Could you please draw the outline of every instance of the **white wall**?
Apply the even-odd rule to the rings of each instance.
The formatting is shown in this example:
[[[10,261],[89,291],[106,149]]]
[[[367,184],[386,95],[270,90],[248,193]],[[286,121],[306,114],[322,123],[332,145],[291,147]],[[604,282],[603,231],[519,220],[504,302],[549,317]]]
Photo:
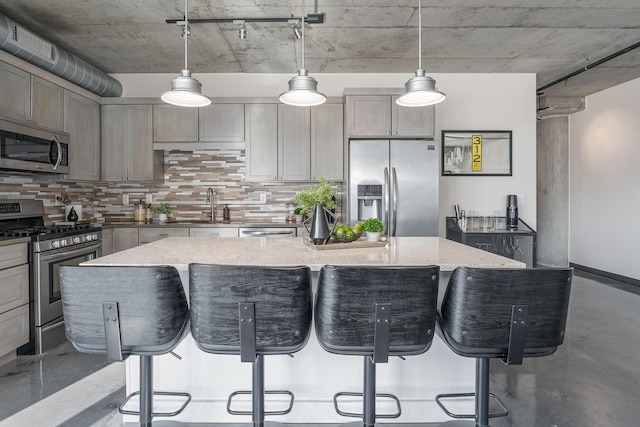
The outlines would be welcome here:
[[[640,96],[640,78],[586,97],[586,111],[570,115],[570,225],[569,248],[570,262],[640,280]]]
[[[480,213],[506,210],[506,194],[523,194],[525,202],[519,206],[519,216],[535,228],[536,224],[536,124],[535,74],[508,74],[428,74],[437,81],[438,88],[447,94],[447,99],[436,107],[436,140],[440,140],[440,130],[513,130],[513,177],[441,177],[440,198],[441,235],[444,236],[444,216],[453,216],[453,204],[460,204],[462,209],[473,210]],[[295,73],[289,74],[193,74],[202,84],[204,93],[212,97],[276,97],[287,89],[287,82]],[[341,97],[345,88],[401,88],[407,80],[413,76],[413,70],[404,74],[332,74],[310,73],[318,82],[318,90],[331,97]],[[113,74],[123,85],[125,97],[159,97],[161,93],[169,89],[171,79],[176,78],[177,74]]]

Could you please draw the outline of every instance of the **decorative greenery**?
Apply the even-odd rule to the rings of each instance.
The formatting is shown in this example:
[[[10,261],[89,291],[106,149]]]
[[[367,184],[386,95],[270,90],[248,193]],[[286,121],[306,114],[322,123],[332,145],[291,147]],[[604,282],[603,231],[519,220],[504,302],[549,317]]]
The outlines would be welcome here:
[[[169,214],[170,212],[170,210],[167,203],[161,202],[158,206],[154,208],[154,212],[158,214]]]
[[[332,182],[329,182],[320,176],[319,181],[319,185],[312,186],[308,190],[299,192],[293,197],[292,202],[301,206],[305,214],[309,216],[313,214],[314,209],[317,204],[323,204],[327,209],[331,209],[335,208],[335,202],[332,197],[337,193],[337,190]]]
[[[383,232],[384,230],[384,225],[382,221],[380,219],[376,218],[369,218],[363,222],[362,227],[364,231],[369,232]]]
[[[304,209],[300,207],[294,209],[294,215],[303,215],[304,213]]]

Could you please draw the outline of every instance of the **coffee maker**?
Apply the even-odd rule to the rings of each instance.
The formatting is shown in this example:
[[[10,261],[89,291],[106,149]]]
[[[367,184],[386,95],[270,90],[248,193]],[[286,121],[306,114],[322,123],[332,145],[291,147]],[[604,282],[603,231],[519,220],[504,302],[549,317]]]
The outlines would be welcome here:
[[[518,230],[518,216],[517,199],[517,195],[507,195],[506,219],[506,230]]]

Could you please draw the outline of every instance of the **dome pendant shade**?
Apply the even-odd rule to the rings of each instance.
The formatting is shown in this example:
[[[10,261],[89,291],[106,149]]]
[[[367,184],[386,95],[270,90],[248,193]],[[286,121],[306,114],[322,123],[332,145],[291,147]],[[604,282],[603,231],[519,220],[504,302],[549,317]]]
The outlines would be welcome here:
[[[289,87],[288,91],[283,93],[279,96],[279,100],[285,104],[295,106],[314,106],[322,104],[326,101],[326,97],[324,94],[317,92],[317,81],[309,76],[306,69],[300,69],[297,76],[290,79],[288,83]]]
[[[425,71],[422,69],[416,70],[416,76],[407,81],[405,85],[405,93],[396,100],[396,103],[401,106],[410,107],[418,107],[432,105],[445,101],[446,95],[435,88],[435,80],[425,75]]]
[[[211,104],[211,100],[206,96],[201,93],[202,86],[199,81],[191,77],[191,72],[185,69],[181,71],[181,75],[171,80],[171,90],[166,92],[161,95],[161,100],[170,104],[183,107],[203,107]]]

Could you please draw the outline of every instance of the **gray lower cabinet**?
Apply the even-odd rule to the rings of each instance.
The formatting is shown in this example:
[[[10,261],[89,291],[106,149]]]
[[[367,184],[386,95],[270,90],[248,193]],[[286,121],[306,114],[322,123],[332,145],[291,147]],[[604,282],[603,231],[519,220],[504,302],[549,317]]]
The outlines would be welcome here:
[[[164,152],[160,150],[153,151],[152,105],[103,105],[102,110],[102,179],[106,181],[163,181],[163,168]]]
[[[64,97],[64,132],[70,133],[70,165],[71,173],[64,177],[76,181],[100,181],[100,105],[95,101],[65,90]]]
[[[119,227],[113,229],[113,253],[117,252],[135,247],[139,245],[138,227]]]
[[[111,255],[114,251],[114,230],[111,228],[102,228],[102,246],[101,248],[102,256]]]
[[[63,131],[64,123],[64,89],[57,85],[4,62],[0,62],[0,108],[0,116],[22,122],[30,123],[45,128],[58,131]]]
[[[29,341],[29,273],[27,253],[27,242],[0,247],[0,357],[7,355]]]
[[[194,227],[189,229],[189,236],[192,237],[238,237],[239,233],[237,227]]]
[[[347,95],[346,100],[346,130],[349,137],[365,136],[370,137],[430,137],[435,135],[435,106],[419,107],[401,107],[396,104],[397,95]]]

